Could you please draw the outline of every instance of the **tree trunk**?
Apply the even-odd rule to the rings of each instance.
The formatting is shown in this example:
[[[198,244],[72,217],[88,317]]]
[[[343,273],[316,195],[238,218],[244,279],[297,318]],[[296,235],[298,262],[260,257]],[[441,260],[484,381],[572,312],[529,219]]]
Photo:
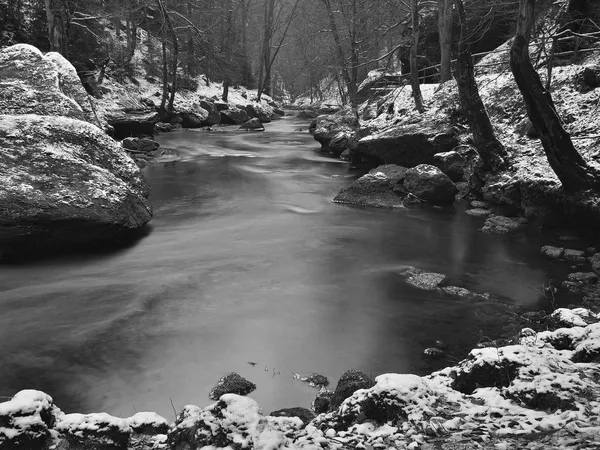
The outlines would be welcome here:
[[[48,37],[50,45],[50,51],[60,52],[65,58],[68,56],[68,31],[70,24],[70,12],[66,3],[62,0],[45,0],[45,4],[48,30]]]
[[[529,56],[529,44],[531,31],[534,21],[535,0],[520,0],[516,35],[510,49],[510,66],[516,82],[523,96],[529,118],[539,135],[546,155],[550,165],[566,191],[573,192],[592,188],[597,190],[600,186],[600,174],[586,163],[575,148],[569,135],[563,127],[550,94],[543,86],[539,75],[535,70]]]
[[[231,81],[231,77],[230,72],[232,69],[231,67],[232,39],[233,11],[232,7],[231,0],[226,0],[225,5],[227,9],[226,28],[226,33],[224,42],[225,62],[225,75],[223,83],[223,89],[222,100],[227,103],[228,100],[229,86]]]
[[[261,66],[263,69],[263,73],[264,79],[261,75],[261,77],[257,98],[259,102],[264,91],[269,95],[271,88],[271,44],[273,33],[275,0],[265,0],[264,8],[264,29]]]
[[[356,108],[356,97],[351,95],[356,92],[356,86],[351,77],[346,62],[346,58],[337,27],[330,0],[322,0],[326,8],[336,48],[343,78],[350,98],[351,106]],[[341,97],[344,99],[345,95]]]
[[[439,13],[438,24],[439,39],[441,56],[440,61],[440,82],[443,83],[450,80],[452,76],[451,77],[452,29],[452,0],[438,0],[438,9]]]
[[[166,104],[168,97],[168,70],[167,51],[166,34],[164,29],[164,25],[163,23],[162,32],[162,61],[163,83],[163,89],[161,103],[160,107],[161,111],[165,111]]]
[[[425,109],[424,109],[418,74],[418,67],[417,54],[419,34],[419,15],[418,0],[411,0],[411,15],[412,35],[412,39],[410,51],[410,68],[412,93],[415,103],[416,108],[419,113],[423,113]]]
[[[127,23],[127,55],[126,59],[125,64],[129,64],[132,60],[134,55],[137,44],[137,26],[132,22],[128,20]]]
[[[163,15],[164,21],[171,35],[173,43],[172,62],[172,78],[171,91],[167,108],[170,113],[174,110],[174,100],[177,89],[177,79],[178,57],[179,52],[177,35],[174,29],[169,15],[162,1],[163,0],[157,0],[157,3]],[[166,44],[163,48],[163,56],[166,56]],[[164,34],[163,36],[163,42],[165,41]],[[166,57],[165,59],[165,65],[166,63]]]
[[[466,117],[470,128],[473,134],[474,142],[482,161],[483,169],[489,171],[495,171],[505,166],[504,158],[507,152],[496,137],[491,122],[479,93],[474,74],[474,68],[471,54],[467,41],[468,31],[466,27],[466,14],[462,0],[455,0],[460,26],[460,36],[458,46],[458,54],[454,74],[458,85],[459,99],[462,111]]]

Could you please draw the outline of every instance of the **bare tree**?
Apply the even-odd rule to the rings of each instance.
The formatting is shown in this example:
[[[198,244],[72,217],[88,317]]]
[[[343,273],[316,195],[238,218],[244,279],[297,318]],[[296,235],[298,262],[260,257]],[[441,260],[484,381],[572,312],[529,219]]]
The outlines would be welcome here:
[[[531,33],[534,24],[535,0],[520,0],[516,35],[510,48],[510,66],[516,82],[523,96],[529,118],[539,135],[546,155],[550,165],[566,191],[573,192],[592,188],[597,190],[600,186],[600,173],[585,162],[574,146],[570,136],[563,127],[549,91],[543,86],[539,75],[534,68],[529,56],[529,45]]]

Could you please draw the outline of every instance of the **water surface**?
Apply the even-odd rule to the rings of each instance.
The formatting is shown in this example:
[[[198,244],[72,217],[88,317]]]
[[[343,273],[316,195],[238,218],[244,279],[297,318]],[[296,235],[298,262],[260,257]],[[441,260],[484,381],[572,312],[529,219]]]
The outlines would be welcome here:
[[[319,155],[314,139],[305,131],[307,124],[290,118],[268,124],[265,133],[184,131],[160,136],[161,145],[175,149],[183,156],[180,162],[149,166],[143,171],[151,186],[154,217],[149,235],[130,248],[100,255],[58,257],[24,265],[0,267],[0,396],[10,396],[22,388],[38,388],[50,393],[64,411],[104,411],[124,417],[140,410],[153,410],[172,418],[172,403],[177,408],[189,403],[207,405],[209,390],[223,374],[235,370],[259,386],[253,395],[267,412],[282,407],[309,406],[316,391],[294,379],[292,373],[322,373],[335,382],[342,372],[353,367],[374,375],[390,371],[425,373],[445,363],[423,360],[422,350],[441,339],[456,358],[484,336],[497,337],[510,322],[509,307],[535,309],[545,305],[536,290],[549,278],[552,267],[540,263],[539,239],[529,236],[490,236],[477,231],[483,222],[454,209],[362,210],[331,203],[332,196],[356,177],[345,163]],[[469,300],[419,290],[406,285],[398,272],[407,266],[446,273],[453,284],[479,292],[493,293],[493,301]]]

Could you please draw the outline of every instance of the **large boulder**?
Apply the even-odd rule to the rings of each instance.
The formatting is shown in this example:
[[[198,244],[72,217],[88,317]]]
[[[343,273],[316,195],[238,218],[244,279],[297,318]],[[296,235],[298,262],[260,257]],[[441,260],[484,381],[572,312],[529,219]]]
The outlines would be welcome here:
[[[440,205],[453,203],[456,193],[459,191],[450,178],[446,175],[437,167],[425,164],[421,164],[407,171],[404,183],[404,188],[419,199],[431,203]]]
[[[143,226],[152,216],[147,200],[149,190],[137,167],[116,142],[97,127],[86,122],[69,118],[29,114],[12,116],[0,115],[0,200],[0,251],[4,258],[47,248],[61,248],[114,240]]]
[[[331,115],[323,115],[316,118],[315,127],[313,134],[314,138],[321,144],[323,150],[329,151],[335,155],[338,156],[350,146],[350,141],[354,134],[358,128],[358,120],[356,114],[356,110],[349,108],[345,108]]]
[[[218,124],[221,122],[221,116],[220,112],[215,103],[211,102],[207,100],[200,100],[200,107],[208,112],[208,116],[206,120],[206,125],[210,126]]]
[[[2,114],[11,115],[31,114],[61,116],[87,121],[106,130],[108,124],[96,116],[94,109],[94,101],[86,92],[81,83],[74,67],[59,53],[52,52],[44,55],[35,47],[25,44],[17,44],[0,51],[0,110]]]
[[[209,112],[198,104],[194,103],[188,107],[178,111],[178,115],[181,117],[182,121],[181,123],[183,128],[199,128],[207,124],[206,122],[209,116]]]
[[[435,164],[434,154],[440,153],[449,151],[457,145],[456,131],[446,124],[434,122],[420,122],[415,124],[395,126],[374,134],[368,135],[360,139],[357,143],[356,152],[378,159],[381,163],[392,164],[408,167],[414,167],[420,164]]]
[[[252,103],[245,106],[245,110],[250,118],[257,118],[260,122],[265,123],[271,122],[274,114],[273,110],[270,106],[266,107],[261,104]]]
[[[221,119],[221,123],[227,125],[240,125],[250,120],[246,111],[237,107],[230,105],[228,108],[220,111]]]

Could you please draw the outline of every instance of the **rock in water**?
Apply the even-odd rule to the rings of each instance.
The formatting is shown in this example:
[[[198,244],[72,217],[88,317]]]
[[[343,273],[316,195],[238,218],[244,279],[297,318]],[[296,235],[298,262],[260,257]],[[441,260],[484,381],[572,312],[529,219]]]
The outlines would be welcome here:
[[[425,164],[421,164],[407,171],[404,183],[404,187],[411,193],[420,199],[431,203],[440,205],[453,203],[456,194],[458,190],[450,178],[437,167]]]
[[[205,125],[207,125],[207,121],[209,116],[209,112],[196,103],[188,106],[189,107],[179,109],[178,113],[182,120],[182,128],[199,128]]]
[[[331,407],[336,408],[340,406],[344,400],[351,396],[355,392],[360,389],[367,389],[371,387],[375,384],[374,380],[370,377],[362,372],[355,370],[349,370],[341,376],[331,399]]]
[[[115,242],[148,222],[152,215],[147,200],[149,190],[137,167],[116,142],[99,128],[94,114],[81,105],[87,97],[81,85],[75,85],[74,68],[62,57],[49,55],[43,56],[36,48],[26,45],[16,45],[0,51],[0,86],[2,111],[10,113],[0,117],[0,254],[3,259],[21,257],[44,250],[62,250],[110,241]]]
[[[221,123],[227,125],[239,125],[244,123],[248,121],[249,117],[246,111],[231,105],[227,109],[220,111],[221,119]]]
[[[257,118],[252,118],[240,126],[240,130],[249,130],[264,131],[265,129],[263,125],[259,119]]]
[[[236,373],[230,373],[220,379],[216,386],[211,391],[208,397],[212,400],[219,400],[220,397],[225,394],[229,394],[246,395],[252,392],[256,389],[256,385]]]
[[[333,202],[340,203],[349,204],[357,206],[368,206],[386,208],[397,208],[403,206],[403,197],[394,191],[395,182],[393,177],[388,177],[384,172],[368,173],[361,177],[350,186],[342,191],[334,197]]]

